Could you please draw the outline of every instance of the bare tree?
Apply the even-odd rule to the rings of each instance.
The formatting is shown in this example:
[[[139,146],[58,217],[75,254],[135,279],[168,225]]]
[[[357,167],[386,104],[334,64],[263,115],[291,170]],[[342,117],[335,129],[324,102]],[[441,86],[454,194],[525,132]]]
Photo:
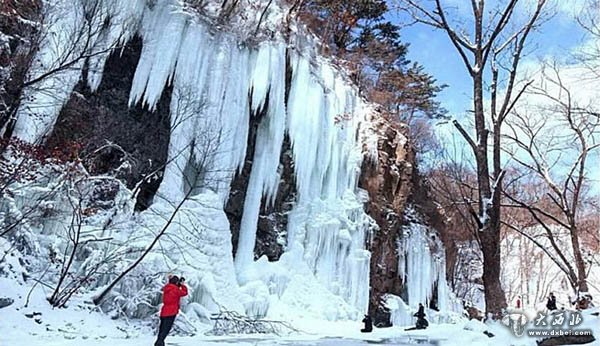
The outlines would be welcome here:
[[[585,4],[581,12],[577,17],[577,21],[587,34],[589,40],[586,43],[582,49],[581,48],[577,55],[578,61],[588,68],[590,75],[597,79],[600,78],[600,0],[586,0],[584,4]]]
[[[465,66],[472,85],[473,97],[473,118],[475,126],[475,136],[471,135],[456,119],[452,122],[464,138],[472,150],[477,165],[478,211],[478,222],[483,253],[483,278],[485,290],[486,309],[489,314],[497,315],[507,306],[500,280],[501,267],[500,258],[501,198],[502,181],[505,174],[501,164],[501,130],[506,118],[529,84],[518,85],[518,67],[530,34],[543,20],[543,11],[546,6],[546,0],[537,0],[524,22],[518,23],[520,16],[515,16],[517,5],[524,5],[525,1],[513,0],[507,1],[502,8],[486,8],[486,0],[471,0],[472,14],[469,19],[471,29],[455,24],[458,20],[442,4],[441,0],[427,2],[412,0],[399,0],[402,9],[410,14],[415,21],[435,28],[444,32],[456,50]],[[488,86],[490,102],[487,112],[483,94]],[[486,123],[486,112],[490,119],[491,130]],[[491,145],[487,140],[490,134],[492,135]],[[487,66],[490,70],[488,75],[485,71]]]
[[[444,226],[441,230],[447,239],[451,239],[453,246],[446,247],[446,254],[447,274],[451,287],[457,296],[467,302],[480,300],[482,287],[481,272],[482,257],[481,252],[481,240],[479,236],[477,219],[477,181],[475,169],[470,161],[466,159],[466,154],[460,145],[456,141],[458,136],[452,136],[452,140],[444,144],[442,155],[437,157],[438,161],[434,161],[428,174],[428,182],[431,187],[432,197],[444,212],[445,219]]]
[[[239,314],[233,311],[222,310],[215,316],[210,319],[214,321],[213,327],[209,334],[218,336],[236,334],[271,334],[280,335],[301,332],[284,321],[269,320],[261,319],[257,317],[247,317]]]
[[[532,106],[533,110],[514,109],[514,115],[509,122],[509,131],[503,135],[514,146],[505,149],[518,164],[541,185],[541,194],[525,200],[523,195],[505,190],[505,194],[514,205],[528,211],[531,216],[544,230],[554,252],[553,258],[558,266],[565,272],[575,293],[588,292],[587,275],[591,263],[586,263],[581,238],[582,209],[586,207],[588,191],[588,177],[593,161],[592,155],[600,146],[600,119],[596,117],[597,107],[594,100],[581,100],[566,80],[567,76],[556,63],[545,64],[540,84],[532,86],[528,92],[531,96],[541,98],[541,104]],[[569,237],[570,249],[562,248],[558,240],[563,232]]]
[[[13,139],[6,153],[0,159],[0,202],[5,202],[8,195],[27,195],[31,189],[49,191],[34,200],[28,200],[18,207],[20,212],[18,220],[7,220],[7,229],[0,230],[1,236],[7,235],[29,223],[52,223],[51,228],[60,245],[56,248],[50,248],[48,266],[41,271],[36,283],[51,276],[51,283],[43,283],[53,291],[47,300],[55,307],[64,307],[74,295],[84,288],[96,287],[101,283],[110,280],[109,284],[97,301],[98,302],[135,270],[151,251],[161,251],[159,241],[167,238],[176,245],[171,251],[181,250],[181,258],[187,258],[186,250],[203,240],[200,234],[207,226],[202,224],[202,220],[190,220],[190,214],[179,215],[186,202],[203,191],[219,184],[216,180],[233,173],[222,169],[215,162],[218,158],[231,153],[223,152],[224,135],[219,125],[201,116],[205,111],[205,101],[189,87],[180,87],[173,92],[173,104],[175,108],[171,115],[171,131],[183,135],[194,126],[203,126],[203,131],[193,137],[193,141],[174,152],[166,163],[144,177],[143,181],[158,178],[168,165],[174,167],[171,173],[182,176],[182,198],[176,199],[159,193],[154,196],[155,201],[161,201],[171,207],[171,213],[163,213],[164,209],[148,209],[149,217],[165,221],[156,228],[146,229],[155,235],[149,243],[140,237],[144,232],[129,235],[126,240],[122,240],[122,225],[117,222],[131,222],[125,214],[129,209],[117,204],[116,198],[126,187],[117,178],[108,175],[92,176],[85,170],[78,152],[66,152],[57,158],[55,151]],[[51,211],[52,215],[40,213],[40,205],[49,203],[58,207]],[[136,198],[141,182],[131,192],[132,199]],[[64,162],[73,165],[77,169],[64,169]],[[170,226],[177,226],[179,232],[169,232]],[[128,204],[119,198],[118,203]],[[115,232],[121,236],[113,239]],[[42,175],[46,170],[51,170],[48,174]]]
[[[114,178],[108,177],[90,177],[84,176],[77,179],[69,179],[64,188],[67,200],[69,220],[65,228],[64,238],[67,240],[61,258],[51,258],[51,261],[59,262],[60,268],[57,281],[52,292],[47,301],[54,307],[64,307],[72,296],[79,291],[82,287],[89,286],[105,268],[117,261],[130,250],[122,244],[117,245],[112,242],[113,237],[103,235],[109,229],[117,226],[109,216],[100,229],[86,229],[86,219],[95,215],[97,211],[95,206],[98,188],[108,184],[113,189],[123,188],[122,184]],[[100,248],[108,251],[94,251]],[[91,244],[100,244],[95,246]]]
[[[64,147],[62,152],[52,151],[38,145],[33,145],[17,139],[13,138],[9,140],[0,140],[0,146],[6,150],[0,158],[0,202],[9,204],[15,200],[15,196],[22,194],[26,190],[34,188],[43,180],[53,180],[55,183],[46,186],[28,200],[17,213],[10,212],[10,208],[3,216],[1,223],[0,236],[12,236],[13,232],[25,223],[44,218],[49,220],[50,216],[40,212],[41,207],[46,201],[54,199],[60,192],[64,184],[73,173],[77,171],[77,146]]]

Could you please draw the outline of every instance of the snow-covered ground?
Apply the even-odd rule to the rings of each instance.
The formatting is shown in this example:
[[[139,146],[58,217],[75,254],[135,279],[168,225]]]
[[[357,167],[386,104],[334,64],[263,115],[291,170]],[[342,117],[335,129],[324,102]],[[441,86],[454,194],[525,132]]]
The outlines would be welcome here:
[[[8,307],[0,309],[0,345],[39,345],[56,346],[103,345],[126,346],[153,345],[157,321],[126,320],[122,319],[114,320],[94,308],[93,304],[86,302],[84,298],[75,300],[66,309],[52,309],[45,299],[48,290],[39,285],[30,293],[15,281],[7,278],[0,278],[3,296],[13,297],[16,301]],[[527,337],[515,338],[506,327],[498,323],[489,325],[476,321],[468,321],[460,318],[453,324],[433,324],[426,330],[405,331],[405,327],[377,328],[370,334],[360,333],[361,323],[349,321],[339,322],[298,319],[289,323],[302,332],[282,336],[270,335],[207,336],[208,326],[203,330],[197,329],[193,336],[170,336],[167,340],[170,345],[188,346],[211,345],[255,345],[259,346],[280,345],[348,346],[372,344],[387,345],[525,345],[535,345],[535,340]],[[483,334],[484,329],[496,335],[490,339]],[[592,346],[599,346],[600,342],[596,341]],[[587,321],[594,324],[598,321]]]
[[[16,281],[9,278],[0,278],[1,295],[13,298],[15,302],[10,306],[0,309],[0,345],[44,345],[55,346],[96,345],[151,345],[154,340],[157,320],[149,321],[113,319],[97,310],[94,305],[83,298],[74,300],[66,309],[52,309],[45,298],[49,291],[41,285],[36,286],[30,293]],[[180,345],[210,345],[214,343],[221,343],[243,345],[264,345],[285,344],[314,345],[335,345],[338,340],[340,345],[361,345],[363,339],[374,342],[395,338],[407,342],[413,340],[446,339],[449,329],[460,328],[460,325],[435,325],[426,332],[418,331],[406,332],[401,328],[375,329],[374,333],[366,334],[360,333],[361,324],[356,322],[332,322],[303,319],[289,322],[303,332],[285,336],[263,335],[217,337],[203,335],[210,329],[209,325],[203,330],[197,329],[194,336],[170,336],[167,341]],[[477,339],[477,333],[468,331],[469,338]]]

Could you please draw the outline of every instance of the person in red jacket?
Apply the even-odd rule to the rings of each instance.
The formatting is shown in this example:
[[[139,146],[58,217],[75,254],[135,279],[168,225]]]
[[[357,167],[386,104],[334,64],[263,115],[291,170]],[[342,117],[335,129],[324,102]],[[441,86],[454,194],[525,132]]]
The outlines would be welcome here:
[[[165,346],[164,341],[172,328],[175,318],[179,311],[180,302],[180,298],[186,296],[188,292],[187,288],[184,284],[185,280],[183,277],[179,278],[173,275],[169,277],[169,283],[163,287],[163,305],[160,314],[160,323],[158,336],[154,346]]]

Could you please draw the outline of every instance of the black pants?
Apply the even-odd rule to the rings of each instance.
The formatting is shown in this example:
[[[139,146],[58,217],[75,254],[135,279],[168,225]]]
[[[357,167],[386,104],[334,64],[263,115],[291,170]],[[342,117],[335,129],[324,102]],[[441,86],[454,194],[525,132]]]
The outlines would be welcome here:
[[[160,317],[160,323],[158,335],[157,339],[154,345],[157,346],[163,346],[165,345],[164,341],[167,336],[169,333],[173,325],[176,315],[172,316],[164,317]]]

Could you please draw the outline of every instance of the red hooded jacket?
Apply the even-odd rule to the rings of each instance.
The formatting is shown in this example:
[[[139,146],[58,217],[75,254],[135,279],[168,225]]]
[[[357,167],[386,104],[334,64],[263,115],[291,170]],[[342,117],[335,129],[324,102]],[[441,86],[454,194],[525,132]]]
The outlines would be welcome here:
[[[183,284],[179,286],[170,283],[165,285],[163,289],[163,305],[160,314],[161,317],[165,317],[174,316],[178,314],[179,310],[179,304],[180,298],[186,296],[188,293],[187,287]]]

